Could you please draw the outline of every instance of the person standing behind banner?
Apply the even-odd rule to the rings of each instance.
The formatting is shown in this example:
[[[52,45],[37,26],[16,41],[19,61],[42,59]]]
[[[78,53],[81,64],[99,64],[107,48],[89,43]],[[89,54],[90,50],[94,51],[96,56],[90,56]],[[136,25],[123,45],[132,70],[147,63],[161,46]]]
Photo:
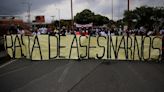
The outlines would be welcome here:
[[[9,29],[9,34],[17,34],[17,29],[15,25],[13,24],[12,24]]]
[[[17,28],[18,34],[24,35],[25,33],[25,29],[24,31],[23,27],[20,27],[18,30]]]
[[[47,34],[50,34],[52,32],[52,28],[50,27],[48,27],[47,30]]]
[[[41,34],[39,30],[37,29],[39,28],[34,28],[34,32],[31,34],[36,35],[40,35]]]
[[[160,31],[160,35],[164,36],[164,26]]]
[[[162,60],[164,60],[164,26],[160,31],[160,33],[162,36]]]

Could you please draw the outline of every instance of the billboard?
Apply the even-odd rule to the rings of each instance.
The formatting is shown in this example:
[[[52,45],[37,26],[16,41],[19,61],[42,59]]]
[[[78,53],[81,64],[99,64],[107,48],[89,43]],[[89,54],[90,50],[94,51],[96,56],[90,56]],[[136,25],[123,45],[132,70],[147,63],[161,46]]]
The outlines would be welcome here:
[[[43,16],[36,16],[35,18],[36,22],[43,23],[45,22],[45,17]]]

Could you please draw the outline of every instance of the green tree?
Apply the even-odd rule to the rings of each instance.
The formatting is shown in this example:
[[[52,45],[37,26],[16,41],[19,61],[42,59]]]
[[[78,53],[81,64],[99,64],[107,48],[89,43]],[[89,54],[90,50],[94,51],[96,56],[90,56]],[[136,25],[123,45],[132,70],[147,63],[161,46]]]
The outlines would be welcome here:
[[[75,22],[82,24],[87,24],[92,22],[94,17],[94,13],[88,9],[83,10],[81,13],[77,13],[77,14],[74,18]]]
[[[83,24],[93,23],[94,25],[98,26],[109,23],[109,19],[106,17],[99,14],[95,15],[94,12],[90,11],[92,10],[86,9],[81,12],[76,14],[76,17],[75,15],[74,20],[76,23]]]
[[[162,8],[156,7],[157,8],[145,6],[141,6],[141,7],[135,9],[131,11],[126,11],[124,12],[124,16],[123,20],[125,24],[129,26],[129,28],[136,28],[134,27],[139,28],[141,26],[143,26],[149,30],[152,30],[155,24],[158,25],[160,24],[159,20],[163,18],[164,18],[164,8],[160,7]]]

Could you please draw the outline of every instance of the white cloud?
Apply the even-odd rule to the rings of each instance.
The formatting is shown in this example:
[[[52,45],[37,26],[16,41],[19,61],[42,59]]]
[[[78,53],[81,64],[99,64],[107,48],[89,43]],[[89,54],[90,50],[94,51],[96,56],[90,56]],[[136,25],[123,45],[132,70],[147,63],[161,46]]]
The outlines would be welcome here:
[[[55,3],[50,3],[46,5],[40,6],[40,8],[32,9],[31,15],[35,16],[36,15],[45,15],[47,21],[51,21],[51,16],[55,16],[55,19],[59,19],[59,17],[58,10],[56,8],[60,9],[60,18],[63,19],[71,19],[71,13],[70,0],[62,0],[59,2],[56,1],[58,0],[54,0],[57,2]],[[85,9],[89,9],[96,13],[96,14],[100,14],[106,16],[111,19],[112,13],[112,6],[111,2],[112,0],[73,0],[73,11],[75,16],[77,12],[80,12]],[[113,5],[114,12],[113,16],[115,20],[119,19],[123,17],[124,10],[128,9],[127,8],[127,0],[113,0]],[[135,9],[135,8],[143,5],[156,6],[163,5],[164,3],[164,1],[162,0],[130,0],[130,9]],[[37,6],[35,2],[32,7]],[[26,12],[21,15],[27,15],[27,13]],[[26,18],[27,20],[27,17]]]
[[[73,7],[73,11],[75,16],[76,14],[76,13],[80,12],[85,9],[90,8],[88,3],[86,2],[76,3],[74,0],[73,4],[74,2]]]

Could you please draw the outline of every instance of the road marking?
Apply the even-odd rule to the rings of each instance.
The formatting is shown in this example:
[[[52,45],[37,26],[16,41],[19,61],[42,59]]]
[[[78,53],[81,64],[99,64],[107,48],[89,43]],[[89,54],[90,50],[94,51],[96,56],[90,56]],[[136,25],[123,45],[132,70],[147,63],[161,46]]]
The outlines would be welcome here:
[[[14,62],[15,61],[17,60],[11,60],[11,61],[4,64],[0,66],[0,69]]]
[[[22,92],[23,89],[25,89],[30,86],[34,84],[35,83],[36,85],[39,81],[40,83],[40,80],[45,80],[45,79],[49,77],[47,76],[52,76],[58,72],[62,71],[62,69],[63,71],[65,67],[69,65],[69,62],[68,64],[61,66],[60,66],[56,68],[54,68],[56,69],[52,71],[40,76],[40,77],[34,79],[27,83],[21,87],[14,90],[11,92]]]
[[[13,70],[2,74],[0,74],[0,77],[8,75],[8,74],[20,71],[24,69],[29,68],[29,65],[25,66],[24,67]],[[31,66],[33,66],[32,64]],[[34,65],[35,65],[35,64],[34,63]]]
[[[63,72],[59,78],[58,82],[60,83],[63,82],[67,74],[73,63],[74,62],[68,62],[70,63],[66,65],[66,67]]]

